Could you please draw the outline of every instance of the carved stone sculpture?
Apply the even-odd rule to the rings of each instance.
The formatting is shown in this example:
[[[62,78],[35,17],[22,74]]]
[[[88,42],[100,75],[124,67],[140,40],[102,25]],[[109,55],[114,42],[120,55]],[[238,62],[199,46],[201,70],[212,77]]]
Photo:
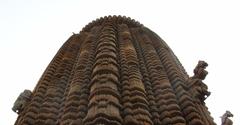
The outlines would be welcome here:
[[[200,80],[204,80],[205,78],[208,73],[206,70],[205,70],[208,65],[205,61],[202,61],[200,60],[194,70],[194,74],[193,78],[200,79]]]
[[[204,103],[204,100],[211,94],[208,90],[208,88],[206,84],[201,81],[205,79],[205,78],[208,73],[206,70],[205,70],[208,65],[205,61],[199,61],[197,65],[194,70],[194,76],[190,78],[189,77],[188,83],[189,81],[189,87],[192,89],[190,90],[193,95],[192,96],[196,99],[195,101],[199,102]]]
[[[222,117],[221,115],[221,119],[222,123],[221,125],[232,125],[233,123],[231,119],[229,119],[229,117],[233,117],[233,115],[230,111],[226,111],[223,115]]]
[[[13,111],[19,114],[23,109],[24,107],[27,103],[28,102],[30,101],[32,93],[30,90],[24,90],[19,96],[15,102],[13,107],[12,108]]]

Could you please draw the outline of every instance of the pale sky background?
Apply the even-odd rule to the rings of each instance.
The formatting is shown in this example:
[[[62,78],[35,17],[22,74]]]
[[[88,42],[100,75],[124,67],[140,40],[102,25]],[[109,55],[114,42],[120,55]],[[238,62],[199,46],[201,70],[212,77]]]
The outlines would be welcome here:
[[[164,39],[178,57],[191,77],[192,71],[199,60],[204,60],[209,63],[208,69],[209,74],[204,82],[208,85],[209,89],[212,93],[206,102],[209,109],[217,124],[220,125],[220,117],[226,110],[230,110],[234,115],[232,119],[235,125],[240,125],[240,100],[239,102],[240,91],[239,87],[240,69],[240,1],[226,0],[201,0],[197,1],[191,0],[167,0],[163,1],[159,0],[154,1],[126,0],[121,0],[117,1],[111,0],[52,0],[0,0],[0,86],[0,125],[13,125],[18,115],[11,110],[14,102],[20,93],[25,89],[33,90],[43,72],[57,51],[62,45],[72,34],[72,32],[79,32],[85,25],[99,17],[107,15],[126,15],[138,21],[155,32]]]

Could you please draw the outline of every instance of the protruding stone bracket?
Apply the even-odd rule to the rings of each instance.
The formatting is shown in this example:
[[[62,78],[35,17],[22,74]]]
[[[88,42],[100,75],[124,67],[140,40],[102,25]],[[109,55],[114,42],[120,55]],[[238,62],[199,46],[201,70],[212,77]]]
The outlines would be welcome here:
[[[222,117],[221,115],[221,123],[222,121],[221,125],[233,125],[233,123],[231,119],[229,119],[229,117],[233,117],[233,115],[230,111],[226,111],[223,115]]]
[[[202,103],[204,103],[204,101],[209,95],[210,97],[211,92],[208,91],[208,87],[207,86],[202,80],[204,80],[206,76],[209,73],[205,70],[208,65],[205,61],[199,61],[193,72],[194,72],[194,76],[190,77],[188,80],[189,85],[189,89],[192,94],[192,95],[195,100],[196,101]]]
[[[14,103],[13,107],[12,108],[13,111],[19,114],[22,112],[27,103],[31,100],[32,92],[31,91],[26,89],[27,90],[25,90],[19,95],[17,99]]]

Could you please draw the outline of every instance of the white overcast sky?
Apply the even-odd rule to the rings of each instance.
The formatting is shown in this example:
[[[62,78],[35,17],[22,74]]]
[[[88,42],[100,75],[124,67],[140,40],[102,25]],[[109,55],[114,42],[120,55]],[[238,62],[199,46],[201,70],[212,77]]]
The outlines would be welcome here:
[[[240,125],[240,96],[239,82],[240,74],[240,43],[240,1],[223,0],[167,0],[163,1],[159,0],[154,1],[148,0],[144,1],[136,0],[121,0],[117,1],[111,0],[52,0],[0,0],[0,95],[0,125],[13,125],[18,115],[10,110],[15,100],[24,89],[28,89],[33,90],[43,72],[57,51],[62,45],[72,34],[72,32],[78,32],[87,24],[91,21],[99,17],[107,15],[126,15],[138,21],[155,32],[162,38],[163,38],[175,53],[189,74],[192,75],[192,71],[199,60],[204,60],[209,63],[208,69],[209,74],[204,82],[207,84],[212,94],[206,101],[208,107],[217,124],[220,125],[220,117],[226,110],[230,110],[234,115],[233,120],[236,125]]]

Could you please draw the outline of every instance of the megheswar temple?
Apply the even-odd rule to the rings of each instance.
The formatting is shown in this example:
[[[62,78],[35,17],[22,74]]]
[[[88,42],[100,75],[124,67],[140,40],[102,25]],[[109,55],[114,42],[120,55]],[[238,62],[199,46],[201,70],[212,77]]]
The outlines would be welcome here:
[[[210,94],[207,86],[203,81],[208,73],[205,68],[209,65],[204,61],[200,60],[196,65],[193,76],[189,76],[180,62],[168,45],[155,33],[135,20],[122,16],[110,16],[97,19],[88,24],[77,34],[74,33],[61,47],[46,69],[33,91],[27,90],[23,91],[17,99],[12,109],[15,112],[19,115],[14,125],[216,125],[213,120],[204,101]],[[232,125],[232,121],[228,118],[233,116],[228,110],[222,117],[222,125]]]

